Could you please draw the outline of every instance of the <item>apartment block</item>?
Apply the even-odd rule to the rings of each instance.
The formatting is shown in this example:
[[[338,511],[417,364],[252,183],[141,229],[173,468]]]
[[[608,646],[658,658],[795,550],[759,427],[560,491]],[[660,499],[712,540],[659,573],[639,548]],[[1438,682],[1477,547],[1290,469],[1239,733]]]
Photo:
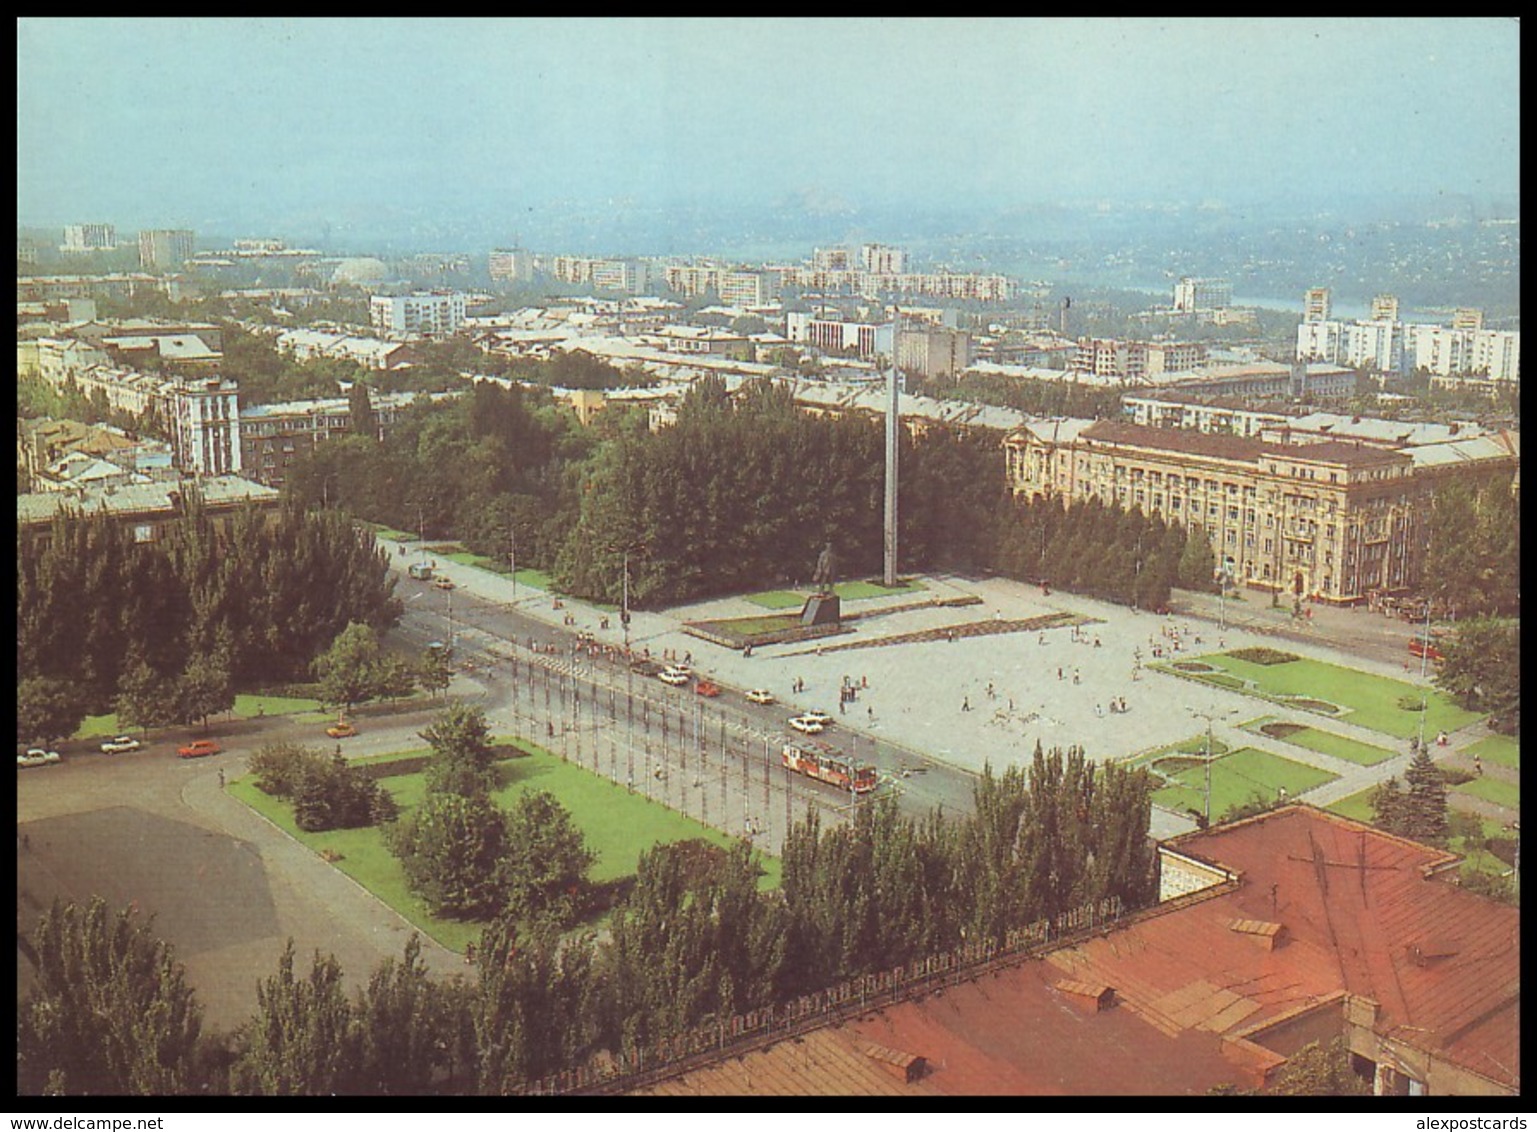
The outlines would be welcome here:
[[[146,230],[139,233],[140,266],[147,270],[180,270],[185,262],[193,256],[195,248],[195,233],[189,230]]]
[[[452,335],[465,323],[465,295],[450,291],[431,291],[395,296],[371,296],[370,301],[370,318],[372,326],[379,332],[404,337],[443,337]]]
[[[115,250],[117,243],[116,230],[114,225],[103,223],[99,224],[76,224],[64,226],[64,240],[59,250],[67,254],[76,254]]]
[[[1232,285],[1227,279],[1184,277],[1175,284],[1173,291],[1173,311],[1180,313],[1192,313],[1199,311],[1222,309],[1232,305]]]

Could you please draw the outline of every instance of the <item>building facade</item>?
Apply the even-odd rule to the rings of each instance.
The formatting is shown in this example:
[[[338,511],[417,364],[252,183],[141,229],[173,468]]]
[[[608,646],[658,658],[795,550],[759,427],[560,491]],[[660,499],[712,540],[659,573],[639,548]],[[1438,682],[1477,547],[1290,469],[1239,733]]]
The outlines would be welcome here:
[[[67,254],[75,254],[114,250],[117,245],[115,225],[103,223],[99,224],[75,224],[64,226],[64,241],[59,250]]]
[[[1232,285],[1227,279],[1184,277],[1175,284],[1173,291],[1173,310],[1178,313],[1185,313],[1226,308],[1232,305]]]
[[[371,296],[370,301],[370,320],[374,328],[382,333],[405,337],[443,337],[451,335],[464,325],[466,314],[465,295],[450,291],[429,291],[396,296]]]
[[[140,266],[147,270],[180,270],[184,263],[193,256],[195,248],[195,233],[189,230],[146,230],[139,233]]]
[[[1069,368],[1076,372],[1137,383],[1151,377],[1195,369],[1206,360],[1206,347],[1200,343],[1165,342],[1094,338],[1080,338]]]
[[[1368,592],[1409,589],[1419,582],[1424,556],[1426,507],[1447,461],[1430,461],[1417,452],[1338,440],[1286,445],[1237,436],[1205,434],[1113,422],[1059,421],[1027,425],[1006,439],[1009,481],[1016,494],[1060,497],[1070,505],[1096,498],[1205,532],[1218,562],[1238,581],[1256,588],[1344,604],[1365,600]],[[1454,463],[1462,475],[1490,475],[1518,468],[1518,442],[1487,442],[1482,458]]]
[[[239,433],[239,412],[237,384],[233,381],[210,379],[177,384],[169,393],[167,407],[174,455],[178,467],[197,476],[239,475],[242,466]]]

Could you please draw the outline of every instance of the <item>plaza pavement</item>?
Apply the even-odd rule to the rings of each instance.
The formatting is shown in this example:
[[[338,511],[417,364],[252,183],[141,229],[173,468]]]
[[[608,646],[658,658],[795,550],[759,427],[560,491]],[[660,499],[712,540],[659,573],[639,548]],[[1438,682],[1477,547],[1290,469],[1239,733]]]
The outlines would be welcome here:
[[[1336,626],[1363,626],[1381,636],[1380,616],[1356,611],[1320,610],[1312,622],[1288,624],[1291,617],[1229,600],[1227,629],[1196,615],[1159,615],[1000,578],[973,579],[941,575],[922,577],[924,590],[843,603],[844,614],[864,614],[846,633],[812,642],[756,647],[751,658],[683,632],[683,622],[764,615],[765,609],[738,596],[632,615],[631,646],[660,659],[669,652],[731,689],[768,688],[788,715],[804,708],[835,713],[840,727],[929,754],[968,771],[1028,764],[1038,741],[1045,747],[1079,745],[1094,759],[1123,759],[1202,734],[1211,716],[1214,736],[1233,746],[1250,746],[1335,774],[1338,778],[1296,796],[1323,807],[1394,776],[1402,777],[1410,759],[1406,742],[1371,730],[1149,669],[1152,644],[1164,646],[1164,659],[1263,645],[1415,684],[1430,683],[1416,670],[1406,672],[1399,652],[1377,647],[1375,656],[1343,653],[1329,643]],[[1315,726],[1399,753],[1369,767],[1281,742],[1236,726],[1261,716]],[[857,649],[837,647],[928,629],[943,629],[979,621],[1024,619],[1061,612],[1084,619],[1076,640],[1070,627]],[[527,615],[561,626],[566,615],[605,644],[622,644],[619,618],[570,597],[558,611],[551,595],[520,584],[515,605]],[[440,560],[439,570],[476,597],[505,604],[513,599],[509,580],[488,571]],[[923,598],[980,597],[981,604],[916,609],[873,618],[867,615]],[[1432,749],[1440,760],[1487,732],[1480,723],[1453,734],[1449,747]],[[862,689],[840,715],[838,690],[846,677]],[[1174,655],[1162,630],[1178,627],[1184,648]],[[1186,826],[1165,816],[1160,833],[1177,832]],[[1124,698],[1126,713],[1109,712],[1111,698]],[[1143,668],[1133,672],[1138,648]]]

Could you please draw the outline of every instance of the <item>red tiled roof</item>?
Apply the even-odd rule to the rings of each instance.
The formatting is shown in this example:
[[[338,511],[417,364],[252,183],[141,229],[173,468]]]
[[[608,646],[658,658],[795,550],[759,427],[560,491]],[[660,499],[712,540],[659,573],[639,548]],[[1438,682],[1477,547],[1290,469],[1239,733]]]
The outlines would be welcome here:
[[[1436,875],[1457,857],[1306,806],[1292,806],[1245,821],[1175,838],[1169,847],[1239,873],[1237,888],[1166,911],[1153,909],[1119,928],[962,984],[664,1081],[644,1091],[655,1094],[1200,1094],[1219,1084],[1255,1085],[1285,1059],[1259,1043],[1266,1027],[1318,1012],[1343,1020],[1345,993],[1379,1003],[1375,1032],[1519,1090],[1519,911],[1464,891]],[[872,1044],[926,1059],[927,1073],[908,1085],[867,1054]],[[1089,1012],[1061,987],[1075,983],[1115,988],[1113,1006]]]

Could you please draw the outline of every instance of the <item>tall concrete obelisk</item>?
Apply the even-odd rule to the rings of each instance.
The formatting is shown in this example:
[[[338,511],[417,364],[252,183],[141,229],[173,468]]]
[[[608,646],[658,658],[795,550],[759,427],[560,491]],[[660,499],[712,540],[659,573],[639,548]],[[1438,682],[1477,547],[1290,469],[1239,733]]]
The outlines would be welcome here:
[[[883,583],[890,588],[897,584],[898,530],[898,492],[899,387],[898,349],[900,332],[900,308],[894,308],[892,328],[891,359],[887,391],[884,523],[884,562]]]

